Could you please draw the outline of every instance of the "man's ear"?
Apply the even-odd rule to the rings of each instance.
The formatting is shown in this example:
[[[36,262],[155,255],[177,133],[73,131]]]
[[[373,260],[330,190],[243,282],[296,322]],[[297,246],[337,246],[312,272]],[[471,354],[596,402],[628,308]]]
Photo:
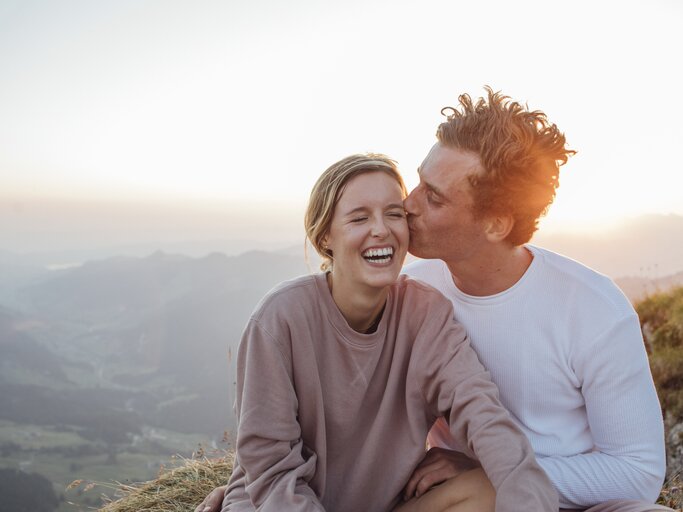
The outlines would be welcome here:
[[[485,232],[487,239],[491,242],[501,242],[508,236],[514,226],[514,218],[510,215],[497,215],[486,218],[486,228]]]

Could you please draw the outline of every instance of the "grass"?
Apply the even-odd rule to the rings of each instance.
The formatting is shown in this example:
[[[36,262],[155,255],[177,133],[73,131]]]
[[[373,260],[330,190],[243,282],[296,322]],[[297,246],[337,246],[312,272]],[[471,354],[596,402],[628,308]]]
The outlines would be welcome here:
[[[191,459],[176,458],[177,464],[170,468],[162,468],[155,480],[136,484],[127,484],[119,483],[113,484],[89,482],[78,480],[69,485],[68,490],[79,489],[86,492],[99,487],[115,491],[116,499],[109,501],[101,508],[99,512],[193,512],[196,507],[215,487],[226,484],[232,468],[232,457],[226,456],[216,459],[201,458]]]
[[[219,458],[211,459],[202,456],[196,459],[176,458],[177,464],[170,468],[162,468],[155,480],[136,484],[111,484],[88,482],[78,480],[69,485],[70,489],[80,488],[86,492],[99,487],[115,491],[116,497],[100,508],[98,512],[193,512],[198,504],[215,488],[226,483],[232,468],[232,456],[226,455]],[[678,512],[683,512],[683,483],[679,475],[674,475],[665,484],[657,503],[671,508]]]
[[[679,512],[683,510],[683,483],[681,480],[680,474],[675,474],[665,482],[663,489],[657,502],[662,505],[667,506]]]

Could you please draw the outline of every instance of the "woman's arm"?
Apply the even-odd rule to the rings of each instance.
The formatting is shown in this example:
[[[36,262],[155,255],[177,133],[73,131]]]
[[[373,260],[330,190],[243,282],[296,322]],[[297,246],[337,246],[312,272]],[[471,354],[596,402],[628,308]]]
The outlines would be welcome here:
[[[466,447],[465,454],[478,460],[496,489],[496,511],[557,511],[559,507],[557,494],[545,473],[536,462],[533,451],[527,438],[513,421],[498,399],[498,390],[479,361],[466,336],[463,328],[453,320],[452,306],[444,300],[439,307],[432,307],[429,317],[420,333],[420,345],[415,347],[422,355],[425,387],[424,398],[434,409],[435,414],[444,416],[449,424],[451,433],[459,445]]]
[[[264,329],[256,320],[252,319],[247,326],[243,335],[237,358],[237,390],[236,411],[238,424],[236,446],[236,462],[244,474],[244,488],[255,508],[261,511],[289,511],[303,512],[324,510],[315,493],[308,485],[316,470],[316,455],[305,446],[301,438],[301,429],[297,419],[298,399],[292,382],[291,367],[291,357],[278,340]]]

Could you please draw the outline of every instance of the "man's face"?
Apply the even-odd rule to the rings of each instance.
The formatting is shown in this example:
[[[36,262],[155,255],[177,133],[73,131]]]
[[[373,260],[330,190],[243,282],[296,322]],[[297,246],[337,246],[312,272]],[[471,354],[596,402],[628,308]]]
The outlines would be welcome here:
[[[472,212],[473,201],[468,176],[481,170],[479,158],[475,153],[445,146],[438,142],[432,148],[418,170],[420,182],[403,203],[407,212],[410,231],[409,252],[420,258],[439,259],[454,263],[474,257],[486,241],[484,222],[475,218]]]

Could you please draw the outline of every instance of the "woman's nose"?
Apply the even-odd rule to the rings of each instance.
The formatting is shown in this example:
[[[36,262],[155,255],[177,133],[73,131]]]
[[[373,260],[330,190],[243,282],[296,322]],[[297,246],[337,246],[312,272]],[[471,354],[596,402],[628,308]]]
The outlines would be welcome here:
[[[386,224],[383,219],[378,219],[373,222],[372,231],[372,236],[378,237],[382,238],[388,236],[389,230]]]

